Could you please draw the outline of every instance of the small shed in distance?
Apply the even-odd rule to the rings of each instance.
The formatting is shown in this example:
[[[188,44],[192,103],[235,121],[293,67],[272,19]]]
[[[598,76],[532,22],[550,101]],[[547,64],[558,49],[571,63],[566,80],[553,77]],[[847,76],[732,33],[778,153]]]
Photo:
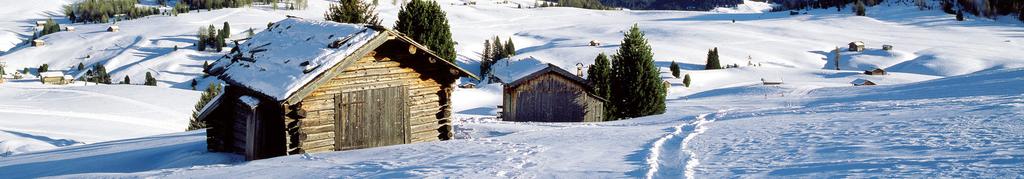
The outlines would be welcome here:
[[[75,31],[75,27],[71,26],[65,26],[65,31],[67,31],[71,32]]]
[[[885,75],[887,74],[885,70],[879,68],[875,68],[877,69],[866,71],[865,70],[864,74],[869,75]]]
[[[860,52],[865,50],[865,43],[861,41],[854,41],[856,42],[851,42],[847,45],[849,45],[849,51],[855,51]]]
[[[113,25],[111,26],[109,26],[107,30],[109,32],[118,32],[119,30],[119,26]]]
[[[601,44],[601,42],[597,40],[591,40],[589,43],[590,46],[600,46]]]
[[[40,81],[44,84],[62,85],[71,83],[73,79],[74,78],[68,75],[64,75],[64,73],[59,71],[51,71],[49,72],[44,72],[40,73]]]
[[[32,40],[31,44],[32,44],[33,47],[40,47],[45,45],[45,41],[44,41],[40,39],[35,39],[37,40]]]
[[[890,51],[893,50],[893,46],[891,45],[886,44],[882,46],[882,49],[886,51]]]
[[[503,92],[503,99],[502,120],[507,121],[565,122],[597,122],[606,120],[604,114],[604,105],[607,100],[593,94],[593,87],[584,79],[556,66],[549,64],[544,68],[505,85]]]
[[[870,86],[875,85],[877,84],[869,80],[863,79],[857,79],[851,82],[854,86]]]

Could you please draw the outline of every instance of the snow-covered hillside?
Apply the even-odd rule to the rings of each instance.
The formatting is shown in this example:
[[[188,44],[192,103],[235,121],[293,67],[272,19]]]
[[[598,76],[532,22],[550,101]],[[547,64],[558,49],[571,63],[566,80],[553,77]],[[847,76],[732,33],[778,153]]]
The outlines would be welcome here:
[[[32,178],[52,176],[75,178],[244,178],[412,178],[435,177],[474,178],[644,178],[805,177],[1014,178],[1024,173],[1024,112],[1024,24],[969,17],[964,23],[938,10],[919,11],[916,7],[885,4],[869,8],[867,17],[851,16],[849,11],[811,10],[799,15],[766,12],[770,5],[751,1],[735,8],[720,8],[711,12],[610,10],[606,11],[556,7],[525,9],[535,1],[475,1],[477,5],[465,5],[459,0],[439,0],[450,21],[461,67],[477,72],[484,41],[497,36],[514,40],[518,55],[494,65],[495,76],[509,81],[552,63],[575,73],[577,64],[590,65],[597,53],[615,54],[624,31],[636,23],[646,35],[664,79],[671,82],[666,114],[618,121],[595,123],[518,123],[495,121],[493,114],[501,100],[501,85],[483,84],[474,89],[455,89],[453,103],[457,140],[282,157],[244,163],[238,155],[206,152],[204,131],[182,132],[200,92],[190,90],[190,80],[199,78],[201,87],[215,79],[202,77],[202,63],[218,59],[224,52],[195,52],[196,32],[200,27],[230,23],[234,39],[247,37],[247,30],[261,31],[268,24],[292,15],[308,19],[321,19],[330,0],[311,0],[308,10],[275,10],[261,6],[185,13],[178,16],[155,16],[118,22],[120,32],[105,32],[109,24],[72,24],[78,31],[60,32],[42,37],[47,43],[44,47],[15,46],[0,54],[8,72],[49,63],[50,69],[81,73],[71,68],[79,63],[105,65],[115,83],[129,75],[137,84],[148,71],[158,78],[158,87],[131,85],[43,85],[32,79],[0,83],[0,178]],[[51,17],[66,23],[57,11],[67,1],[4,2],[15,5],[0,7],[0,52],[5,41],[18,42],[31,32],[31,22]],[[708,49],[718,47],[723,64],[737,64],[740,68],[702,70]],[[392,24],[400,8],[384,0],[377,9],[386,27]],[[675,60],[693,80],[689,88],[668,74],[668,65]],[[868,49],[862,52],[847,51],[846,44],[853,41],[864,41]],[[880,86],[853,87],[850,82],[860,79],[872,80]],[[890,74],[870,77],[862,71],[884,67]],[[835,48],[840,49],[839,70],[835,70]],[[776,86],[761,86],[762,80],[784,83]],[[891,52],[880,49],[883,44],[896,46]],[[599,46],[588,46],[593,39],[603,43]]]

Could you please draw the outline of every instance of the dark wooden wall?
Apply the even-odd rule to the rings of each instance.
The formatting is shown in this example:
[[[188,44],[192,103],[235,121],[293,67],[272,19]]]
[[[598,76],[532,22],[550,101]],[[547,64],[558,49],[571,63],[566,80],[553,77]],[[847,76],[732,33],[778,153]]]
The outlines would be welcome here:
[[[528,80],[518,86],[506,88],[504,92],[504,107],[502,119],[506,121],[526,121],[549,122],[590,122],[603,121],[603,102],[588,94],[586,87],[554,73],[547,73]]]
[[[248,142],[256,144],[255,153],[247,159],[259,159],[285,155],[284,129],[281,106],[267,97],[249,90],[235,86],[226,86],[225,89],[221,104],[206,118],[208,127],[207,132],[208,150],[219,152],[227,152],[245,155]],[[254,109],[249,109],[239,103],[239,97],[246,95],[252,96],[260,100],[260,104]],[[247,132],[248,118],[256,118],[256,141],[247,141]]]

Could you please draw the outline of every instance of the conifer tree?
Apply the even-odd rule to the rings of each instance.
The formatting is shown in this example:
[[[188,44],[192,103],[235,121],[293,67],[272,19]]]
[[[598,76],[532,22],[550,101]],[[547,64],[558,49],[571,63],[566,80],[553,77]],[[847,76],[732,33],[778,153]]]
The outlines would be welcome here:
[[[83,63],[80,62],[77,66],[77,70],[80,71],[84,70],[84,68],[85,68]]]
[[[48,72],[48,64],[42,64],[39,68],[38,66],[37,72],[41,73],[44,72]]]
[[[150,72],[147,72],[146,74],[145,81],[145,85],[152,86],[156,86],[157,82],[155,78],[154,78]]]
[[[194,79],[192,79],[191,82],[191,86],[192,90],[196,90],[196,88],[198,84],[198,82]]]
[[[325,20],[343,23],[366,24],[380,25],[380,19],[375,12],[376,5],[364,3],[359,0],[341,0],[335,4],[333,3],[329,5],[328,11],[324,13]]]
[[[865,16],[866,14],[866,10],[865,5],[862,0],[858,0],[856,3],[854,11],[857,16]]]
[[[505,52],[506,56],[510,57],[516,55],[516,50],[513,43],[511,38],[509,37],[505,45],[504,44]]]
[[[200,98],[196,105],[194,106],[194,110],[190,119],[188,128],[187,128],[188,131],[202,129],[207,127],[206,122],[199,119],[199,115],[202,109],[215,97],[222,92],[222,86],[218,84],[211,83],[206,90],[202,93]]]
[[[680,76],[680,70],[678,65],[675,61],[672,61],[671,65],[670,63],[670,70],[672,74],[675,78],[679,78]]]
[[[686,87],[689,87],[691,82],[691,78],[689,74],[685,74],[684,76],[683,83]]]
[[[456,57],[455,47],[455,43],[452,39],[452,36],[446,14],[441,8],[436,1],[412,0],[400,10],[394,29],[399,32],[403,33],[433,51],[442,58],[449,61],[454,61]]]
[[[606,99],[610,99],[611,77],[611,64],[608,58],[604,53],[600,53],[595,59],[594,64],[589,67],[587,73],[587,79],[589,83],[593,85],[595,94],[600,97]],[[610,103],[605,105],[605,119],[616,119],[612,115],[610,108]]]
[[[507,57],[506,51],[503,44],[501,42],[500,38],[497,36],[495,36],[492,42],[493,42],[492,48],[494,48],[492,51],[493,55],[491,56],[495,59],[493,60],[496,61],[503,59]]]
[[[651,48],[648,44],[643,33],[635,23],[630,30],[626,33],[617,54],[612,57],[611,88],[610,102],[613,106],[614,116],[619,117],[637,117],[656,114],[662,114],[665,110],[665,89],[659,75],[659,71],[654,63]]]
[[[122,84],[131,84],[130,79],[127,75],[126,75],[121,83]]]
[[[965,19],[964,20],[964,15],[962,10],[958,10],[956,13],[956,20],[959,21],[964,21]]]
[[[836,47],[834,51],[835,52],[834,54],[835,70],[840,70],[840,62],[841,56],[839,47]]]
[[[490,67],[493,61],[491,56],[492,50],[491,44],[489,40],[485,40],[484,45],[484,49],[482,53],[481,52],[480,71],[480,75],[486,78],[488,75],[490,71]]]
[[[719,59],[717,47],[709,50],[705,68],[706,70],[713,69],[722,69]]]
[[[226,21],[225,21],[221,30],[221,37],[222,39],[226,38],[230,38],[231,32],[229,23]]]
[[[206,47],[206,43],[207,43],[209,38],[207,33],[208,31],[206,27],[200,27],[198,31],[198,35],[197,50],[200,51],[205,51]]]

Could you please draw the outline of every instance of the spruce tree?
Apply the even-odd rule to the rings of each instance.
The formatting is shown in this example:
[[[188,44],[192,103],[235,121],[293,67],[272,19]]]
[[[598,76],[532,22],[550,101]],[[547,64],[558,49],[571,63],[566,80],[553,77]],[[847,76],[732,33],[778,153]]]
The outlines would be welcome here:
[[[198,51],[205,51],[207,42],[208,42],[208,37],[209,39],[207,32],[208,31],[206,27],[200,27],[198,31],[198,35],[197,48]]]
[[[835,52],[834,54],[835,70],[840,70],[840,62],[841,56],[839,47],[836,47],[834,51]]]
[[[855,7],[855,14],[858,16],[865,16],[866,14],[866,10],[865,5],[862,0],[857,0]]]
[[[683,83],[686,87],[689,87],[691,82],[691,78],[689,74],[685,74],[684,76]]]
[[[719,59],[717,47],[709,50],[707,59],[705,67],[706,70],[715,69],[722,69]]]
[[[505,45],[504,46],[505,50],[505,54],[509,57],[516,55],[516,50],[513,43],[511,38],[508,38],[508,39]]]
[[[441,8],[436,1],[412,0],[401,9],[394,29],[399,32],[403,33],[433,51],[440,57],[449,61],[454,61],[456,57],[456,53],[454,47],[455,43],[452,39],[452,36],[446,14]]]
[[[343,23],[366,24],[380,25],[380,20],[375,11],[376,5],[364,3],[359,0],[341,0],[336,4],[330,4],[328,10],[324,13],[325,20]]]
[[[127,75],[126,75],[121,83],[122,84],[131,84],[130,79]]]
[[[594,64],[589,67],[587,73],[587,79],[589,83],[593,85],[594,89],[594,93],[598,96],[606,99],[610,99],[611,77],[611,64],[608,58],[604,53],[600,53],[594,60]],[[616,119],[612,115],[611,111],[609,107],[610,103],[605,106],[606,111],[604,111],[605,115],[605,119]]]
[[[651,48],[648,44],[643,32],[640,31],[638,25],[634,24],[630,30],[626,33],[617,54],[612,57],[612,70],[610,103],[613,105],[614,116],[619,117],[637,117],[656,114],[662,114],[665,110],[665,89],[659,75],[660,72],[654,63]]]
[[[219,43],[217,41],[219,35],[215,26],[211,24],[207,29],[207,35],[208,39],[207,40],[207,44],[211,46],[216,50],[218,50],[219,53],[219,46],[218,48]]]
[[[959,21],[964,21],[965,19],[964,20],[964,15],[962,10],[958,10],[956,13],[956,20]]]
[[[492,48],[494,48],[492,51],[493,55],[491,56],[495,59],[493,60],[496,61],[503,59],[507,57],[506,50],[501,42],[500,38],[497,36],[495,36],[492,42],[493,42]]]
[[[491,56],[492,50],[491,44],[489,40],[485,40],[484,45],[484,49],[482,53],[481,52],[480,69],[480,75],[486,78],[488,76],[492,62],[493,61]]]
[[[192,90],[196,90],[196,88],[198,84],[198,82],[194,79],[192,79],[191,82],[191,86]]]
[[[38,67],[37,71],[38,73],[47,72],[48,70],[48,64],[43,64],[39,67]]]
[[[77,66],[77,71],[80,71],[84,70],[84,64],[80,62]]]
[[[680,70],[678,65],[675,61],[672,61],[671,65],[670,63],[670,70],[672,74],[675,78],[679,78],[680,76]]]
[[[143,84],[150,86],[156,86],[157,81],[156,80],[149,71],[148,73],[147,71],[146,76],[145,83]]]
[[[231,32],[230,26],[228,22],[226,21],[225,21],[221,30],[222,34],[222,39],[225,38],[230,38]]]

